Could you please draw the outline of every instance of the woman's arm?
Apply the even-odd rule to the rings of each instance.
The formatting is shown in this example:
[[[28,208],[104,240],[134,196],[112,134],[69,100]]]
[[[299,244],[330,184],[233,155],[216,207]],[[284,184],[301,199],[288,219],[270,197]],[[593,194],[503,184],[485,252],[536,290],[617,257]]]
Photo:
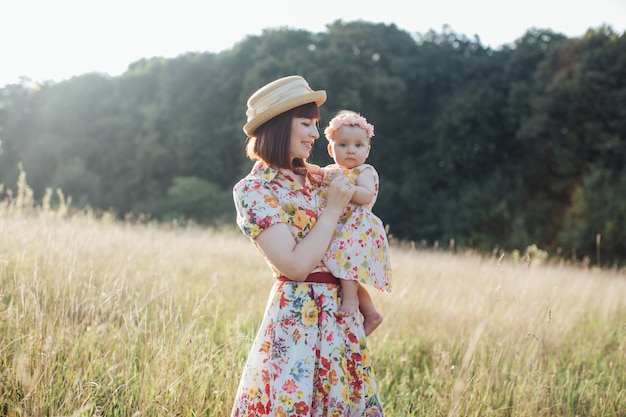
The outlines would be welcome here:
[[[288,278],[295,281],[304,281],[309,274],[321,261],[328,247],[337,223],[344,209],[347,205],[356,187],[348,188],[349,180],[344,176],[337,176],[331,183],[329,188],[327,204],[311,230],[300,242],[296,242],[289,229],[288,225],[284,223],[275,224],[266,229],[256,237],[257,244],[272,264]]]

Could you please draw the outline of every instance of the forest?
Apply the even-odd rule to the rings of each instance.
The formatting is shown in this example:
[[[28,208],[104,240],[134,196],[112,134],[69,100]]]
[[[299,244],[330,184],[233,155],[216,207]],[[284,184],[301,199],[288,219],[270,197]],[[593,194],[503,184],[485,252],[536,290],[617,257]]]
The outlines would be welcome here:
[[[584,36],[573,39],[547,29],[532,28],[511,44],[494,49],[447,29],[415,35],[386,24],[335,21],[320,33],[284,28],[268,29],[260,35],[249,36],[221,53],[187,53],[174,58],[148,58],[133,62],[121,76],[87,73],[62,82],[37,84],[27,79],[0,88],[0,199],[14,199],[20,176],[24,174],[35,199],[68,200],[74,208],[114,213],[120,219],[148,218],[160,222],[191,222],[213,226],[234,223],[232,185],[250,170],[252,163],[244,154],[246,98],[266,82],[291,74],[303,75],[314,89],[326,89],[329,100],[322,106],[321,128],[340,108],[360,111],[376,128],[369,161],[380,173],[381,189],[374,211],[388,227],[392,240],[485,251],[522,249],[535,244],[552,256],[604,266],[626,266],[626,33],[617,33],[610,27],[590,28]],[[311,160],[319,164],[330,163],[323,134],[317,142]]]

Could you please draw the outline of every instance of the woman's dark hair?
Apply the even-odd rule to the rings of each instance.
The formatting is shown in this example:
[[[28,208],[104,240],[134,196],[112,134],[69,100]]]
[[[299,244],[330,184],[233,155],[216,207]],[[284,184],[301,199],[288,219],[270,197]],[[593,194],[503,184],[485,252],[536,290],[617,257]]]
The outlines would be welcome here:
[[[294,118],[320,119],[320,110],[316,103],[312,102],[294,108],[278,115],[256,128],[253,136],[248,138],[246,145],[246,153],[249,158],[253,160],[259,160],[263,162],[267,165],[275,168],[290,169],[304,166],[303,160],[298,158],[293,160],[289,160],[291,124]]]

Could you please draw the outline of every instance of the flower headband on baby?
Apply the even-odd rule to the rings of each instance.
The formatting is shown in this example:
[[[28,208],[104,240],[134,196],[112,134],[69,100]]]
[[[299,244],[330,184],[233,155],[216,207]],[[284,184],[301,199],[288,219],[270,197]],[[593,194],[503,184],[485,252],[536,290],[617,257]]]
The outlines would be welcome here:
[[[331,140],[335,132],[343,126],[357,126],[365,130],[368,138],[374,137],[374,126],[368,123],[365,118],[357,113],[351,112],[342,112],[329,121],[329,125],[324,130],[324,135]]]

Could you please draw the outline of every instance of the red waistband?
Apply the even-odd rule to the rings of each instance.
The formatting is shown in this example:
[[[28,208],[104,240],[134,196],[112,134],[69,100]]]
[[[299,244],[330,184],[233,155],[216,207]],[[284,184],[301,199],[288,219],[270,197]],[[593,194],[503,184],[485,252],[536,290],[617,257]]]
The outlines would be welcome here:
[[[339,279],[334,276],[330,273],[326,272],[316,272],[308,275],[304,282],[318,283],[333,284],[340,284]],[[282,282],[286,282],[293,281],[288,278],[284,276],[280,276],[276,279]]]

